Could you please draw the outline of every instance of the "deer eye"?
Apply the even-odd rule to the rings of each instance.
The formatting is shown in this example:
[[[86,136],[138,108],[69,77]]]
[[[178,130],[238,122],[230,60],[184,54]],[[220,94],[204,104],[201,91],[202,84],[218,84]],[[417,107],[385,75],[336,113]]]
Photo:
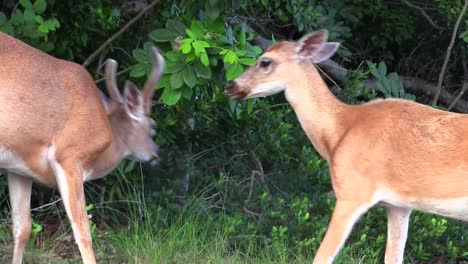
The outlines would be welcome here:
[[[263,58],[265,59],[261,59],[259,63],[259,65],[261,68],[265,68],[271,65],[271,61],[272,63],[271,59]]]

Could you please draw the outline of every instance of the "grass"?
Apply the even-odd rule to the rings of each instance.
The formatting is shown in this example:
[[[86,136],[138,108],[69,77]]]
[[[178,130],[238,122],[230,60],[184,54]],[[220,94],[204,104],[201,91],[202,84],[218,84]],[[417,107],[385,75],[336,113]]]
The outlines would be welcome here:
[[[91,213],[98,215],[93,218],[92,228],[93,244],[98,263],[158,264],[207,263],[260,263],[311,263],[327,222],[326,216],[331,214],[331,210],[318,207],[320,200],[309,201],[300,199],[295,203],[282,205],[286,207],[291,207],[291,211],[283,212],[276,200],[272,200],[273,204],[269,212],[276,210],[287,215],[290,228],[284,236],[268,233],[275,226],[279,224],[268,217],[248,220],[233,213],[227,215],[222,209],[208,209],[204,196],[191,198],[181,209],[173,211],[157,207],[147,208],[141,194],[137,191],[133,190],[124,203],[128,211],[122,212],[113,207],[101,208],[96,205]],[[56,208],[44,214],[33,217],[47,219],[47,222],[39,220],[43,230],[32,236],[27,246],[24,259],[26,264],[59,263],[81,263],[79,252],[72,239],[70,227],[63,212]],[[361,263],[366,264],[383,263],[385,224],[384,210],[380,208],[367,213],[355,227],[349,240],[341,250],[334,263],[338,264]],[[444,244],[434,238],[446,233],[447,228],[461,227],[450,231],[451,236],[458,245],[468,233],[462,222],[451,225],[440,224],[440,218],[432,224],[432,216],[414,213],[409,235],[413,240],[406,248],[407,263],[425,263],[413,260],[421,253],[413,251],[418,242],[426,246],[432,242],[443,248],[443,252],[448,251]],[[0,264],[11,263],[12,243],[9,226],[6,222],[0,222]],[[292,221],[302,209],[295,208],[294,204],[301,206],[307,203],[314,204],[314,209],[303,209],[315,215],[303,223],[295,225],[298,229],[308,227],[303,231],[293,230]],[[313,244],[306,245],[295,243],[297,234],[301,237],[314,238]],[[431,251],[427,263],[436,263],[435,259],[430,259],[435,253]],[[442,259],[442,263],[467,263],[455,261]],[[460,249],[466,251],[462,243]],[[266,228],[261,232],[258,228]],[[440,229],[441,234],[435,234]]]
[[[171,220],[165,216],[153,216],[147,215],[142,219],[138,219],[137,214],[131,214],[132,221],[124,228],[93,233],[94,248],[99,263],[132,263],[136,264],[185,263],[233,263],[311,263],[312,255],[302,253],[294,248],[288,248],[279,246],[273,247],[267,246],[271,242],[268,238],[255,235],[242,235],[242,237],[233,237],[227,229],[229,218],[220,213],[215,215],[197,211],[200,207],[190,205],[176,218]],[[49,237],[36,237],[29,241],[25,255],[25,263],[37,264],[42,263],[81,263],[76,246],[72,246],[73,253],[66,258],[58,256],[57,247],[63,237],[71,234],[69,229],[65,235],[57,232]],[[10,263],[12,250],[11,239],[8,228],[5,224],[0,229],[0,263]],[[335,263],[380,263],[375,259],[371,259],[358,255],[352,248],[346,247]],[[242,241],[236,244],[235,241]]]

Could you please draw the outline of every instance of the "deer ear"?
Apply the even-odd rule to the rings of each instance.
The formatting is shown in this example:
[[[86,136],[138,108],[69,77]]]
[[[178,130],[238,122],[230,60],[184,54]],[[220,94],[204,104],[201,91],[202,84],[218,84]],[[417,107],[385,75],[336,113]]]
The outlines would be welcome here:
[[[314,63],[319,63],[328,59],[334,55],[339,47],[340,44],[336,42],[327,42],[323,44],[323,45],[316,53],[312,55],[312,59]]]
[[[136,85],[129,81],[126,81],[124,91],[124,103],[127,114],[133,119],[137,121],[141,119],[144,115],[144,102],[143,97],[141,93],[136,86]]]
[[[339,46],[339,43],[333,42],[326,42],[328,35],[328,31],[323,29],[322,30],[318,30],[308,34],[300,39],[296,50],[297,54],[302,58],[308,58],[312,59],[314,63],[318,63],[327,59],[334,55]]]

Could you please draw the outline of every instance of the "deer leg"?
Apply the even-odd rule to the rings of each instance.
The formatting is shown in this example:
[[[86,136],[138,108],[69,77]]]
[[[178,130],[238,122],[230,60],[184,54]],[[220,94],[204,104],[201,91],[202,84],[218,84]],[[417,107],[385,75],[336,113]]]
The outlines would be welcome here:
[[[387,210],[388,218],[387,242],[385,256],[385,264],[398,264],[403,263],[404,249],[407,238],[409,218],[411,213],[411,208],[406,208],[393,206],[389,205]]]
[[[93,251],[88,219],[86,211],[85,202],[83,180],[83,173],[77,162],[71,162],[71,161],[59,163],[56,160],[49,156],[49,162],[53,170],[57,180],[58,186],[64,206],[71,224],[75,240],[78,245],[84,264],[94,264],[96,263]]]
[[[31,219],[30,200],[32,184],[32,180],[12,172],[8,172],[8,182],[9,192],[12,214],[14,247],[12,264],[21,264],[23,257],[25,245],[30,237],[31,231]]]
[[[313,262],[315,264],[319,264],[332,263],[334,259],[350,233],[354,224],[362,214],[366,212],[373,204],[354,201],[343,201],[338,200],[334,209],[332,217],[324,238],[317,252]]]

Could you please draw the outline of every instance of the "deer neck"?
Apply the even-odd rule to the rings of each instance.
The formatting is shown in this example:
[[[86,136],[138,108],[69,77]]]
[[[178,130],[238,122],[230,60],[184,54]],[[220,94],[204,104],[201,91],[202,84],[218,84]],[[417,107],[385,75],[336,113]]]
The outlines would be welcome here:
[[[339,141],[345,130],[342,125],[341,119],[346,112],[347,105],[338,100],[330,91],[312,64],[307,63],[303,68],[304,73],[302,78],[298,78],[286,91],[286,97],[296,114],[302,127],[311,141],[315,148],[326,160],[330,161],[333,155],[335,148]]]
[[[110,145],[99,155],[95,159],[90,168],[91,174],[84,180],[90,180],[103,177],[109,173],[124,159],[129,155],[128,149],[123,139],[119,135],[116,130],[115,126],[112,126],[113,135],[113,139]]]

